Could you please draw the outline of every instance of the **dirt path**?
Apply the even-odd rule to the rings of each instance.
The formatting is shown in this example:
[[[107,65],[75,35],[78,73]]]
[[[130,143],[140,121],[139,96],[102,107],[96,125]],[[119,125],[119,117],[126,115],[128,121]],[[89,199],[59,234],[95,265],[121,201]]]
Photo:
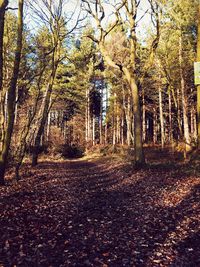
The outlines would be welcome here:
[[[150,266],[200,266],[200,209],[199,178],[180,174],[180,169],[162,170],[153,169],[142,171],[134,171],[119,164],[110,164],[103,162],[74,161],[76,162],[50,162],[42,163],[35,169],[24,168],[23,180],[19,184],[0,189],[0,267],[15,266],[28,267],[87,266],[101,267],[111,266],[115,267]]]

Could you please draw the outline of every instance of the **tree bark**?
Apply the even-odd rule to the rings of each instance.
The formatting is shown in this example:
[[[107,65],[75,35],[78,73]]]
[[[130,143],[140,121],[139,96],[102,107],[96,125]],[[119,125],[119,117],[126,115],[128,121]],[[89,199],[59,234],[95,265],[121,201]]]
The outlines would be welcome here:
[[[173,135],[172,120],[172,105],[171,96],[171,92],[169,88],[168,95],[168,99],[169,115],[169,141],[172,145],[173,143]]]
[[[3,71],[4,67],[3,50],[3,44],[4,34],[5,16],[6,8],[8,4],[8,0],[1,0],[0,3],[0,150],[1,152],[3,148],[4,132],[4,126],[5,118],[4,109],[5,95],[3,91]]]
[[[96,142],[95,137],[95,116],[93,113],[92,122],[92,141],[93,147],[95,144],[95,140]]]
[[[143,138],[143,142],[147,141],[146,140],[146,112],[145,101],[145,97],[144,88],[142,91],[142,122]]]
[[[3,146],[2,151],[0,155],[0,184],[5,184],[4,178],[6,165],[7,163],[9,149],[10,147],[11,139],[13,131],[15,115],[15,107],[16,93],[16,89],[19,71],[21,56],[22,45],[23,29],[23,6],[24,2],[23,0],[19,0],[18,5],[18,26],[17,41],[17,45],[16,49],[15,56],[13,71],[10,83],[8,90],[8,96],[7,111],[8,117],[7,121],[7,125],[5,133],[5,137],[3,141]]]
[[[187,110],[187,99],[186,92],[184,75],[183,70],[183,61],[182,52],[183,54],[182,47],[182,32],[180,32],[179,45],[179,61],[180,69],[181,87],[181,95],[183,114],[183,119],[184,135],[185,147],[186,153],[191,150],[191,143],[189,130],[189,126]]]
[[[197,137],[198,149],[200,149],[200,85],[198,85],[197,88]],[[198,25],[197,42],[197,62],[200,62],[200,4],[199,2],[198,9]]]
[[[138,166],[143,165],[145,160],[144,157],[143,150],[142,135],[142,131],[141,112],[140,107],[139,92],[138,87],[136,83],[135,78],[132,74],[127,68],[124,68],[123,67],[125,76],[130,86],[131,91],[132,95],[133,102],[134,120],[134,139],[135,159],[135,164]]]
[[[162,95],[161,84],[159,84],[159,109],[160,121],[161,137],[161,144],[162,148],[164,148],[165,140],[164,124],[163,108],[162,101]]]
[[[157,142],[157,113],[156,108],[154,108],[153,117],[153,143],[156,144]]]
[[[8,0],[0,0],[0,91],[2,91],[3,79],[3,46],[4,32],[5,16],[5,14],[6,8],[8,4]]]
[[[38,127],[34,143],[34,145],[32,157],[32,166],[36,166],[38,162],[39,149],[41,141],[41,137],[42,137],[47,119],[48,115],[50,102],[51,98],[51,95],[53,87],[55,77],[57,68],[57,64],[53,63],[53,69],[50,76],[45,95],[43,103],[41,108],[41,112],[40,113],[41,117],[38,123],[39,124]]]

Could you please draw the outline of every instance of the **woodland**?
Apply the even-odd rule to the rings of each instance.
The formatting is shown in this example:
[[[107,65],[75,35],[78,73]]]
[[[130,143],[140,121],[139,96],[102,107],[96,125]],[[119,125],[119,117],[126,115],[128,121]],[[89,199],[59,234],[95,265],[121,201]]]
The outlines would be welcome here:
[[[200,0],[14,0],[0,0],[0,267],[45,267],[70,266],[119,267],[150,266],[154,267],[181,266],[200,266],[200,154]]]

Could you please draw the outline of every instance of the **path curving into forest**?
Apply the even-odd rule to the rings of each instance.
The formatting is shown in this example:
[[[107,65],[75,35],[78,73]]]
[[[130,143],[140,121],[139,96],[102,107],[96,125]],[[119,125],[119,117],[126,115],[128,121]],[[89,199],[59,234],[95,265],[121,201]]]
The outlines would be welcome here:
[[[104,267],[108,266],[119,267],[125,266],[129,267],[136,266],[200,266],[200,236],[199,232],[200,226],[200,182],[198,177],[186,174],[176,167],[158,170],[153,168],[137,171],[128,166],[121,163],[108,162],[104,160],[89,161],[83,160],[75,161],[51,162],[43,162],[34,169],[26,166],[23,171],[23,178],[20,183],[6,188],[0,188],[0,266],[4,267],[11,266],[33,267],[84,266]]]

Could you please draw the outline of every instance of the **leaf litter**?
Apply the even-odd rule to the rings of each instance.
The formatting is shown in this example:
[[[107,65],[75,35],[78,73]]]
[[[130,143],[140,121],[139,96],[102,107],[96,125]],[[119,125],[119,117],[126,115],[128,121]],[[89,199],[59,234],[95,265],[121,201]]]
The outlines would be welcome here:
[[[111,266],[115,267],[130,266],[200,266],[200,183],[198,176],[176,172],[177,168],[169,170],[165,168],[161,169],[147,168],[143,170],[135,170],[129,165],[96,160],[96,161],[83,161],[43,162],[33,169],[25,165],[21,181],[17,184],[13,184],[7,187],[0,188],[0,267],[12,266],[31,267],[39,266],[43,267],[58,266],[87,266],[102,267]]]

